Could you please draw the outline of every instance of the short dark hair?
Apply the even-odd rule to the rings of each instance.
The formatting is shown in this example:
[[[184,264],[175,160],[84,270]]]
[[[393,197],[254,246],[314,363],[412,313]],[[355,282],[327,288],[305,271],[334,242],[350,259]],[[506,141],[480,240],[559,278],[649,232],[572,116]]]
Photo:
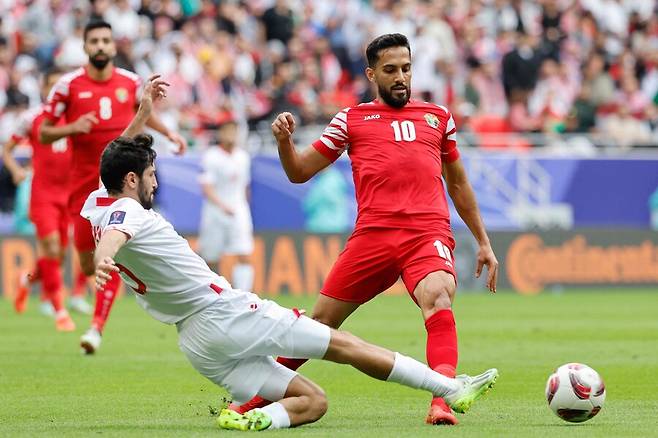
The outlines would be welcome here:
[[[112,27],[108,22],[101,20],[93,20],[86,24],[86,25],[84,29],[83,36],[83,41],[86,41],[89,32],[95,29],[104,28],[106,28],[112,31]]]
[[[369,43],[366,49],[366,56],[369,68],[373,68],[379,60],[379,51],[393,47],[406,47],[411,55],[411,52],[409,42],[405,35],[398,33],[394,33],[392,34],[385,34],[378,37]]]
[[[148,134],[140,134],[132,138],[124,136],[117,138],[108,144],[101,157],[100,166],[100,171],[101,181],[110,194],[114,194],[122,192],[124,178],[128,173],[133,172],[141,178],[146,168],[153,164],[157,155],[155,150],[152,149],[153,141],[153,137]]]
[[[42,76],[42,80],[44,84],[46,84],[50,78],[52,76],[57,75],[61,75],[65,73],[64,70],[61,69],[57,67],[51,67],[43,72]]]

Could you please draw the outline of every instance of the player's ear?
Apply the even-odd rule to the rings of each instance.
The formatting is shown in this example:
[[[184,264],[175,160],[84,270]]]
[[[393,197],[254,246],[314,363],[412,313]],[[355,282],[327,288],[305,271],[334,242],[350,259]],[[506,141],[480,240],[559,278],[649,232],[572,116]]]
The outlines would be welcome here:
[[[374,73],[374,69],[373,69],[370,67],[366,67],[365,72],[367,78],[369,82],[375,82]]]
[[[138,183],[139,183],[138,178],[135,172],[130,172],[125,175],[124,180],[124,188],[130,188],[132,189],[137,187]]]

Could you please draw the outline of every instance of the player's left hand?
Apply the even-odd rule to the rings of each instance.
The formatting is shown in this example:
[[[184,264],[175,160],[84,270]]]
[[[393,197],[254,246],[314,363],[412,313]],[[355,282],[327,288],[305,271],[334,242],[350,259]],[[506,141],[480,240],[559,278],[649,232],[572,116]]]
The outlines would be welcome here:
[[[168,139],[177,146],[177,150],[174,152],[178,155],[181,155],[185,153],[188,147],[186,139],[182,136],[176,132],[172,132],[170,131],[167,136]]]
[[[488,271],[486,286],[492,293],[496,292],[497,277],[499,264],[491,246],[489,244],[480,246],[477,256],[477,265],[475,275],[478,279],[482,272],[483,267],[486,266]]]
[[[95,281],[97,289],[102,289],[107,282],[111,279],[111,272],[119,272],[119,269],[116,265],[114,261],[111,257],[105,257],[97,264],[95,274]]]

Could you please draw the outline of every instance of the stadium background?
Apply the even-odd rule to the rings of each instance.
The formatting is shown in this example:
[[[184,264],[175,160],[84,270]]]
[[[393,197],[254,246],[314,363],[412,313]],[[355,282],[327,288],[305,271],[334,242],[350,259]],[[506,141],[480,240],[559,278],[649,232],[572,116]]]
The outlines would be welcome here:
[[[157,208],[194,243],[201,200],[197,179],[201,153],[215,141],[217,126],[230,115],[239,121],[245,146],[252,155],[252,209],[256,230],[256,291],[276,297],[284,305],[310,309],[321,284],[350,229],[355,213],[349,161],[342,159],[315,180],[303,185],[289,184],[282,172],[268,126],[275,113],[290,109],[303,121],[296,138],[300,146],[314,140],[336,110],[373,97],[363,78],[363,45],[378,34],[397,30],[410,36],[414,58],[412,89],[416,96],[449,106],[457,120],[459,143],[501,266],[500,292],[492,297],[473,276],[475,244],[453,211],[460,289],[455,305],[460,347],[460,372],[474,372],[493,365],[501,370],[500,383],[450,434],[461,437],[654,436],[655,431],[658,313],[658,21],[655,0],[278,0],[216,0],[0,0],[0,143],[6,141],[19,111],[38,104],[39,74],[53,64],[67,70],[85,62],[80,32],[89,18],[102,17],[113,24],[119,51],[117,65],[136,71],[142,78],[158,71],[174,84],[167,102],[158,109],[169,126],[181,130],[192,146],[186,157],[172,157],[162,139],[158,165],[161,186]],[[117,300],[98,356],[81,359],[77,341],[88,317],[74,316],[80,328],[74,333],[54,333],[51,322],[33,306],[23,315],[14,315],[11,300],[18,271],[30,267],[36,254],[25,211],[27,190],[10,185],[5,171],[0,171],[0,350],[0,435],[121,436],[215,435],[208,409],[224,393],[195,373],[177,349],[175,329],[152,321],[129,299]],[[324,387],[331,400],[329,414],[316,424],[269,435],[332,436],[423,436],[430,431],[423,421],[428,399],[396,386],[380,384],[343,367],[312,361],[301,371]],[[423,359],[425,332],[417,310],[399,284],[385,296],[373,301],[346,322],[345,328],[364,338]],[[605,408],[595,419],[574,428],[553,416],[545,405],[544,382],[554,367],[573,360],[587,363],[603,374],[609,393]],[[26,144],[17,151],[21,160],[29,163],[30,149]]]
[[[257,272],[256,289],[264,293],[315,293],[352,225],[356,211],[348,159],[343,159],[313,182],[297,186],[286,182],[268,126],[274,114],[290,109],[302,122],[296,138],[301,146],[317,138],[323,126],[338,109],[373,97],[363,75],[363,45],[378,34],[399,30],[410,37],[414,59],[413,95],[449,106],[457,120],[459,143],[487,225],[502,265],[502,286],[526,293],[569,285],[658,285],[658,76],[658,21],[655,1],[567,0],[526,1],[373,0],[305,1],[120,0],[114,1],[28,0],[0,2],[0,140],[6,141],[19,111],[39,103],[39,73],[53,66],[68,70],[85,63],[80,32],[88,20],[101,17],[112,23],[119,51],[115,63],[145,77],[153,72],[162,73],[172,84],[170,97],[158,110],[168,125],[183,132],[192,145],[186,157],[170,157],[164,138],[160,142],[158,207],[180,232],[194,239],[198,226],[201,195],[197,181],[200,155],[215,142],[216,127],[229,116],[240,122],[243,144],[252,155],[252,210],[258,242],[254,260]],[[0,274],[4,296],[12,296],[15,273],[30,265],[35,255],[25,214],[25,189],[16,191],[4,172],[1,179]],[[459,279],[465,290],[483,289],[472,277],[474,242],[453,210],[453,226],[458,236]],[[26,145],[17,149],[22,161],[29,162],[30,148]],[[527,280],[522,273],[544,280]]]

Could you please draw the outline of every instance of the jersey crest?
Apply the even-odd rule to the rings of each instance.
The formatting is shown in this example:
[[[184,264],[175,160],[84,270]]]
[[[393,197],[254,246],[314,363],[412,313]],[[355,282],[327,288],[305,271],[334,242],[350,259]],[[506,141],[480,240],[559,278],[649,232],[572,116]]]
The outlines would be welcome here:
[[[126,88],[120,87],[118,88],[117,88],[115,93],[116,97],[119,102],[124,103],[128,100],[128,91]]]
[[[429,126],[430,126],[435,129],[439,127],[439,120],[437,116],[433,114],[429,113],[425,113],[424,117]]]

